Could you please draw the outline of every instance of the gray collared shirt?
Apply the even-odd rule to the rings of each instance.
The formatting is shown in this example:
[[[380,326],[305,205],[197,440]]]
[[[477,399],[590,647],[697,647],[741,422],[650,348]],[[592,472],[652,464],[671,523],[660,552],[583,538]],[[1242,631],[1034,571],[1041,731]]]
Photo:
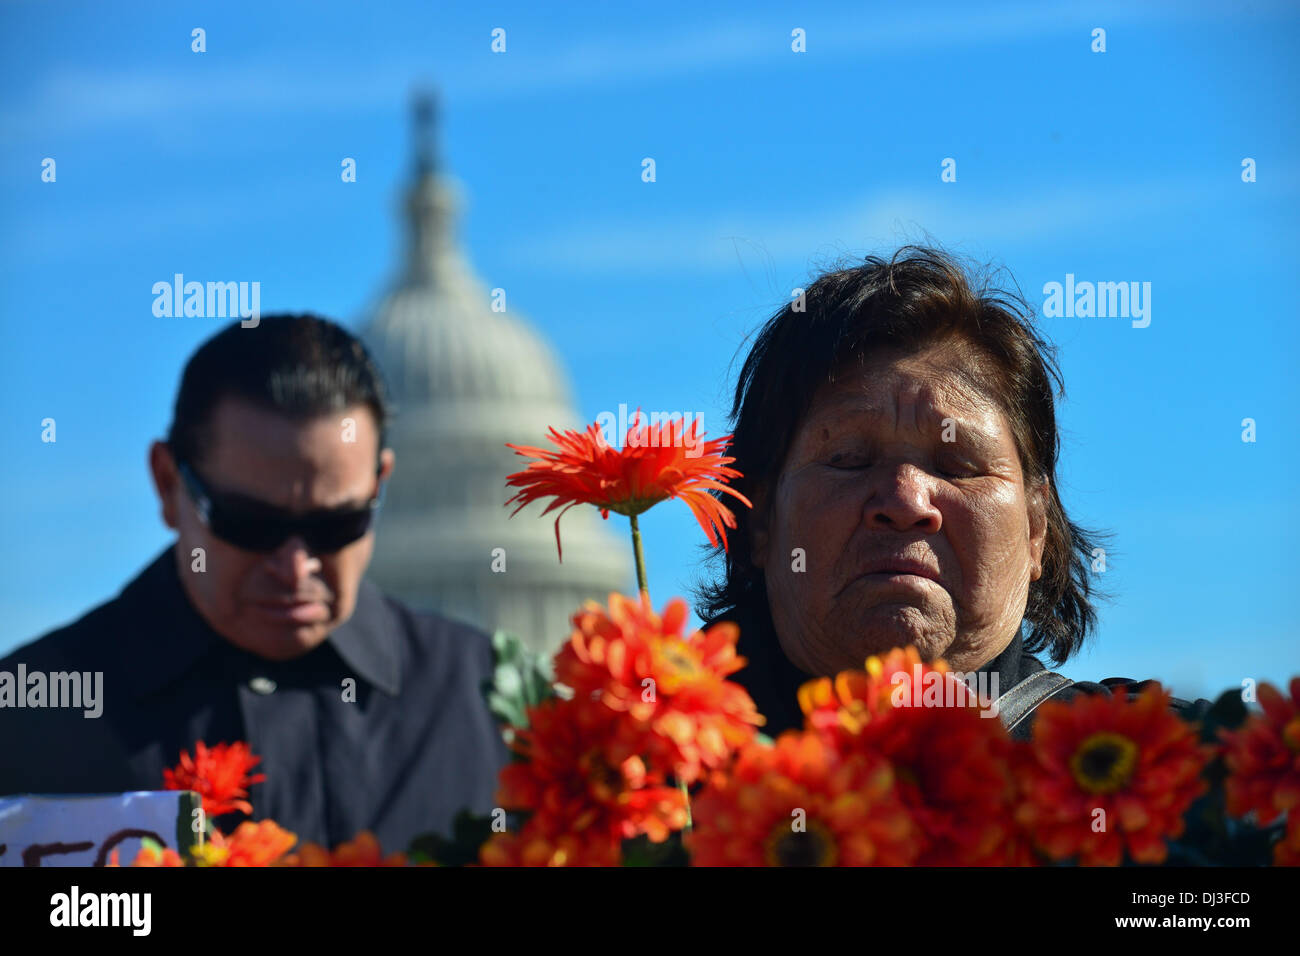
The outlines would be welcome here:
[[[497,773],[508,757],[500,732],[483,699],[480,685],[492,675],[493,657],[489,637],[467,625],[408,609],[363,580],[352,617],[309,654],[289,662],[267,661],[239,649],[214,632],[191,605],[181,586],[172,549],[168,548],[115,598],[70,624],[18,649],[0,661],[0,671],[103,673],[101,715],[90,718],[79,708],[0,708],[0,794],[113,792],[162,788],[163,769],[177,764],[181,748],[239,740],[249,742],[267,779],[250,790],[255,819],[271,818],[303,840],[333,846],[367,829],[375,833],[385,852],[404,850],[413,836],[426,831],[449,832],[452,818],[463,808],[486,814],[493,807]],[[231,816],[218,821],[226,831],[243,817]]]

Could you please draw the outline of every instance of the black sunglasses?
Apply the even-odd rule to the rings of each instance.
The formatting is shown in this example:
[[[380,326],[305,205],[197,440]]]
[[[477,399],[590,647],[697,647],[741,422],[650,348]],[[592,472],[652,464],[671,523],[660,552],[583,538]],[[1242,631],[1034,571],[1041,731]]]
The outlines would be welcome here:
[[[363,537],[370,529],[381,506],[383,487],[362,508],[342,510],[325,510],[296,515],[267,505],[242,506],[214,495],[188,464],[182,461],[177,466],[202,522],[215,536],[236,547],[258,553],[268,553],[277,549],[293,535],[300,536],[314,554],[333,553]]]

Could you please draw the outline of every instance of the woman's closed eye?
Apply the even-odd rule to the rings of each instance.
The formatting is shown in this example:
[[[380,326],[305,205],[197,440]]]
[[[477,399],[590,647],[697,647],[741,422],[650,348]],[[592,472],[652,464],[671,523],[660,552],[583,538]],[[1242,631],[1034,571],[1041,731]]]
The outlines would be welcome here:
[[[936,463],[936,469],[940,475],[950,478],[962,478],[975,477],[983,473],[982,469],[967,461],[948,457],[939,459]]]
[[[949,444],[930,450],[931,462],[930,471],[946,479],[974,478],[989,473],[980,456],[968,453]],[[824,450],[817,456],[820,463],[835,470],[848,471],[859,471],[869,469],[875,463],[877,452],[872,448],[854,443],[846,443]]]
[[[850,452],[836,452],[824,458],[824,464],[837,470],[863,470],[871,466],[871,460],[865,454]],[[941,460],[935,464],[935,472],[944,478],[959,479],[978,477],[983,471],[969,462],[953,460]]]
[[[845,451],[836,451],[826,456],[824,463],[833,468],[845,470],[855,470],[868,467],[870,462],[867,456],[861,452]]]

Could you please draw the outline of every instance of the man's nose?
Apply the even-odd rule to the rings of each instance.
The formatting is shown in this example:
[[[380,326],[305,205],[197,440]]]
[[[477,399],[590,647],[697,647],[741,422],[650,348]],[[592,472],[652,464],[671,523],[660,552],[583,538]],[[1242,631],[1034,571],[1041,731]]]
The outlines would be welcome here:
[[[889,527],[899,530],[918,530],[928,533],[937,532],[942,525],[942,515],[931,499],[932,484],[930,476],[922,469],[910,463],[882,464],[871,470],[868,479],[870,487],[864,509],[864,517],[869,527]]]
[[[300,536],[293,535],[269,556],[269,566],[273,574],[286,585],[296,587],[320,571],[322,562],[310,552],[306,543]]]

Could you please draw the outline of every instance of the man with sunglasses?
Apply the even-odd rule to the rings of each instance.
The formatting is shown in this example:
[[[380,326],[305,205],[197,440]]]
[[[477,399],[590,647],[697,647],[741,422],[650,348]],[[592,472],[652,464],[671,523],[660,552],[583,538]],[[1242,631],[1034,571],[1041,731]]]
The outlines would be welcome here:
[[[164,769],[197,742],[248,741],[267,778],[250,789],[255,819],[270,817],[306,841],[332,846],[370,829],[386,851],[405,849],[412,835],[447,830],[458,810],[491,811],[498,771],[507,758],[501,735],[482,698],[481,685],[494,671],[488,636],[464,624],[408,609],[362,578],[373,551],[376,518],[395,457],[384,441],[389,413],[381,378],[363,344],[336,324],[306,315],[264,317],[255,330],[235,322],[200,347],[184,370],[168,438],[152,445],[148,461],[164,521],[177,537],[118,597],[0,661],[0,670],[104,672],[102,718],[91,720],[69,710],[8,710],[4,715],[0,794],[111,792],[161,788]]]

